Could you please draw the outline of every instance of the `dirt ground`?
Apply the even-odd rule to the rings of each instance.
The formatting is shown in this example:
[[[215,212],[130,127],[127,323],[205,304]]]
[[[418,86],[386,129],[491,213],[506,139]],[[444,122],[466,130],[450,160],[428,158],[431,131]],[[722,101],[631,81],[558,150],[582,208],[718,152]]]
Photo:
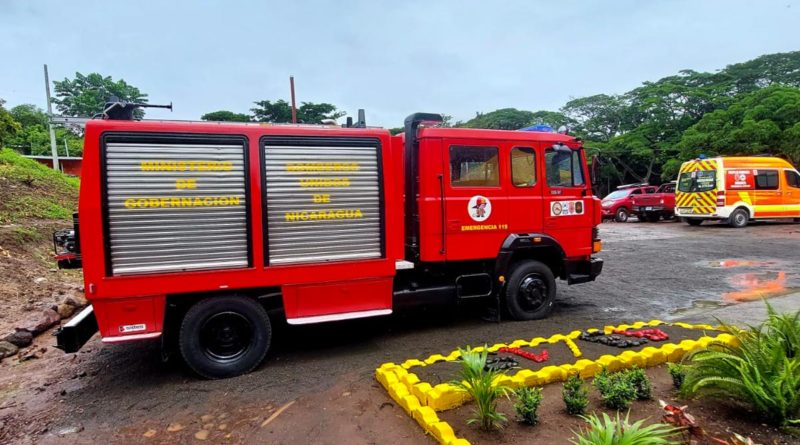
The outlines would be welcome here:
[[[607,324],[651,319],[708,321],[708,311],[762,297],[779,298],[800,290],[800,272],[796,266],[800,244],[800,224],[758,223],[740,231],[714,225],[695,227],[670,222],[650,223],[603,224],[605,269],[597,282],[569,287],[560,282],[557,305],[551,317],[544,321],[488,323],[480,320],[480,307],[427,308],[378,319],[299,327],[276,323],[273,348],[264,364],[252,374],[222,381],[199,381],[178,362],[161,363],[157,342],[105,346],[95,337],[78,354],[64,354],[52,347],[53,339],[45,334],[35,341],[49,348],[41,358],[20,363],[7,359],[0,364],[0,443],[28,444],[135,443],[314,443],[393,444],[434,442],[387,397],[373,377],[374,368],[386,361],[396,362],[449,351],[457,346],[493,343]]]

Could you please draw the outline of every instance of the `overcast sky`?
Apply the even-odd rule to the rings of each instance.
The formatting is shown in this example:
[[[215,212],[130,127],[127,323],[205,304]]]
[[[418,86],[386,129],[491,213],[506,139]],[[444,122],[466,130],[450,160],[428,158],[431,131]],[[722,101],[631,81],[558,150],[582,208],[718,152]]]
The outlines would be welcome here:
[[[480,1],[254,1],[167,0],[104,1],[0,0],[0,96],[11,106],[26,102],[45,107],[42,64],[49,64],[51,80],[94,72],[124,79],[149,94],[150,103],[174,103],[175,111],[148,110],[149,118],[198,119],[202,113],[223,109],[246,113],[256,99],[289,99],[288,75],[295,75],[298,101],[331,102],[354,117],[358,108],[366,108],[368,125],[400,126],[405,116],[415,111],[444,112],[464,121],[478,112],[507,107],[556,110],[571,98],[600,93],[622,93],[647,80],[655,80],[687,68],[709,72],[768,53],[800,50],[800,3],[796,0],[768,1]]]

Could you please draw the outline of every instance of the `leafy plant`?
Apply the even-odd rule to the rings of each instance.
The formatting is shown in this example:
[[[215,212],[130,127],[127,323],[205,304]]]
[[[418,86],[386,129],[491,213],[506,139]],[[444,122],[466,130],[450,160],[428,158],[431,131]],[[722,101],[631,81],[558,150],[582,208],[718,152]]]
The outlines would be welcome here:
[[[682,388],[686,395],[717,396],[742,401],[758,412],[768,421],[777,425],[797,424],[800,420],[800,365],[800,312],[790,315],[776,313],[768,303],[768,320],[757,326],[750,326],[745,330],[739,330],[730,326],[723,325],[738,341],[739,347],[722,344],[713,344],[706,348],[692,353],[689,357],[691,364]]]
[[[681,389],[687,372],[686,366],[676,363],[667,363],[668,371],[672,379],[673,385],[676,389]]]
[[[562,391],[562,395],[566,408],[567,413],[574,415],[583,414],[589,402],[588,393],[583,381],[578,375],[572,375],[564,383]]]
[[[514,392],[517,397],[517,400],[514,406],[516,412],[523,422],[530,425],[535,425],[539,422],[538,414],[538,410],[543,398],[541,388],[535,388],[521,387]]]
[[[606,368],[596,375],[593,383],[600,393],[604,405],[611,409],[620,410],[629,408],[631,404],[637,397],[637,389],[632,380],[627,373],[621,372],[609,374]]]
[[[644,419],[631,424],[629,420],[629,412],[623,420],[618,412],[615,419],[612,419],[604,412],[601,418],[596,415],[582,416],[589,426],[579,432],[575,433],[576,437],[569,441],[575,445],[668,445],[681,443],[677,440],[678,430],[666,424],[658,423],[644,426]]]
[[[459,348],[462,366],[458,379],[450,383],[459,390],[465,392],[471,396],[475,402],[474,416],[467,420],[467,424],[479,423],[481,428],[488,431],[502,427],[508,421],[505,415],[497,411],[497,398],[503,396],[508,396],[510,389],[504,386],[495,384],[496,379],[506,372],[493,369],[485,369],[487,352],[484,347],[480,352],[467,347],[466,351]]]
[[[634,367],[624,372],[624,377],[629,380],[636,390],[636,397],[640,400],[649,400],[652,396],[652,386],[644,370],[634,366]]]

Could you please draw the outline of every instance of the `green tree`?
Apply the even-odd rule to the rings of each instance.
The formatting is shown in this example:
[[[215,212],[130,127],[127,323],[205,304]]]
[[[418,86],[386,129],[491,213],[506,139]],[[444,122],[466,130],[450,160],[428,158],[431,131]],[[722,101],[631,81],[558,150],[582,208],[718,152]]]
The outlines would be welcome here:
[[[66,78],[62,81],[54,81],[54,90],[56,97],[51,99],[61,114],[71,116],[92,116],[103,111],[104,105],[111,96],[115,96],[124,101],[140,103],[147,103],[148,95],[123,80],[114,81],[109,75],[105,77],[97,73],[91,73],[86,76],[76,71],[75,78],[70,80]],[[137,119],[142,119],[145,113],[143,109],[136,109],[133,116]]]
[[[513,108],[505,108],[486,113],[476,113],[476,116],[463,124],[464,127],[469,128],[499,129],[506,130],[516,130],[531,125],[534,120],[534,114],[530,111],[520,110]]]
[[[800,51],[793,52],[768,54],[746,62],[729,65],[719,73],[729,82],[731,88],[731,94],[739,94],[752,92],[758,89],[773,85],[800,87]]]
[[[224,122],[249,122],[253,119],[250,115],[242,113],[236,113],[231,111],[223,110],[207,113],[201,116],[201,120],[207,121]]]
[[[21,124],[18,132],[7,140],[7,145],[27,154],[38,155],[49,155],[51,151],[47,115],[43,110],[32,104],[24,104],[13,107],[10,112],[13,118]],[[55,132],[57,149],[60,155],[80,156],[82,152],[83,141],[82,137],[70,128],[56,127]]]
[[[254,116],[254,120],[259,122],[282,123],[292,123],[292,118],[291,105],[284,100],[278,100],[273,102],[268,100],[264,100],[255,102],[256,107],[251,109]],[[314,124],[320,124],[324,120],[331,119],[335,120],[346,115],[346,112],[338,111],[335,105],[327,103],[322,103],[302,102],[301,105],[297,110],[297,119],[299,123]]]
[[[684,160],[696,157],[701,153],[711,156],[720,155],[749,155],[767,153],[786,156],[796,165],[800,164],[800,89],[796,88],[774,85],[738,97],[728,108],[717,110],[706,115],[683,133],[678,145],[680,152],[679,157]]]
[[[21,126],[14,118],[11,113],[4,108],[5,101],[0,98],[0,147],[6,144],[7,140],[15,135],[21,130]]]

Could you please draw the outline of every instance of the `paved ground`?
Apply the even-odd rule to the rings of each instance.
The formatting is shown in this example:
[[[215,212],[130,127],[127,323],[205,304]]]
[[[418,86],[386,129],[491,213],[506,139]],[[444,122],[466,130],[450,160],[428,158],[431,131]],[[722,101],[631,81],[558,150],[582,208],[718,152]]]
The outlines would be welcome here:
[[[222,381],[198,381],[179,364],[160,364],[156,344],[104,346],[94,338],[80,354],[68,355],[49,349],[42,358],[19,364],[6,360],[0,367],[0,443],[175,443],[201,443],[194,433],[208,431],[208,443],[338,443],[421,443],[421,431],[388,400],[371,375],[376,366],[386,361],[399,361],[451,350],[454,346],[483,344],[642,319],[712,321],[712,316],[729,317],[738,322],[752,322],[762,316],[760,302],[746,303],[767,296],[784,309],[797,308],[800,301],[800,274],[797,264],[800,241],[800,224],[761,223],[739,230],[713,225],[697,227],[667,222],[655,224],[630,222],[625,224],[604,224],[601,229],[606,263],[603,275],[594,283],[559,289],[559,303],[550,319],[544,321],[491,323],[481,322],[474,308],[440,309],[402,313],[388,318],[306,327],[277,327],[274,348],[265,364],[251,375]],[[294,402],[275,419],[261,426],[279,408]]]

